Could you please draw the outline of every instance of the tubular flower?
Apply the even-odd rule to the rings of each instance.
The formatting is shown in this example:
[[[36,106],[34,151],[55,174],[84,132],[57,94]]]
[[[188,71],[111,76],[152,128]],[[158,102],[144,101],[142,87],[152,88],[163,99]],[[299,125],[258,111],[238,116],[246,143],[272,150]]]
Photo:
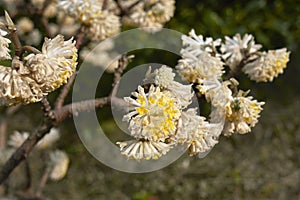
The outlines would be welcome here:
[[[11,59],[10,51],[9,46],[9,44],[12,42],[9,40],[10,39],[3,37],[7,35],[7,32],[1,29],[0,30],[0,60]]]
[[[178,122],[178,128],[177,133],[175,137],[177,142],[181,144],[186,144],[189,149],[189,154],[192,156],[209,150],[218,142],[215,136],[215,135],[210,133],[210,123],[206,122],[204,117],[198,116],[195,107],[194,109],[190,109],[182,113],[181,117]]]
[[[197,57],[203,53],[203,52],[207,52],[213,55],[214,53],[215,55],[213,56],[219,56],[217,55],[216,54],[216,47],[221,45],[221,39],[214,40],[210,37],[205,38],[201,35],[196,35],[196,34],[193,28],[188,35],[190,36],[184,35],[183,35],[181,39],[182,39],[183,48],[180,53],[181,53],[183,58],[185,58],[186,53],[189,53],[196,57]]]
[[[141,1],[131,9],[128,17],[124,17],[123,19],[123,23],[143,28],[149,28],[148,31],[153,32],[159,31],[163,26],[163,24],[169,21],[174,14],[175,8],[174,3],[175,5],[175,0],[150,0],[146,1]],[[130,1],[132,2],[131,4],[125,3],[123,6],[128,7],[136,2]]]
[[[116,143],[120,146],[121,152],[121,154],[127,157],[127,158],[131,158],[136,160],[140,160],[144,159],[146,160],[153,159],[157,159],[163,155],[164,155],[173,147],[171,146],[173,145],[162,142],[156,141],[130,141],[126,142],[118,142]]]
[[[224,132],[225,135],[230,135],[235,132],[242,134],[243,134],[247,133],[251,131],[251,127],[254,127],[258,121],[259,115],[262,110],[262,105],[264,105],[264,102],[257,102],[257,100],[251,100],[254,98],[250,96],[246,97],[243,96],[247,93],[244,93],[240,91],[236,98],[235,96],[233,100],[231,103],[231,108],[232,112],[227,114],[226,118],[227,120],[226,122],[227,132]]]
[[[75,72],[77,64],[77,49],[75,46],[75,42],[72,42],[73,38],[69,40],[65,41],[62,35],[59,35],[52,39],[46,38],[42,48],[42,53],[36,54],[30,54],[24,58],[25,64],[30,71],[30,76],[39,84],[42,91],[46,93],[51,92],[60,87],[61,85],[66,83],[68,78]]]
[[[223,53],[222,58],[225,60],[227,65],[232,69],[233,69],[238,66],[241,61],[245,58],[256,52],[263,46],[259,44],[255,44],[254,37],[250,34],[245,34],[242,39],[240,35],[241,34],[237,34],[232,38],[225,36],[225,44],[222,44],[220,51]]]
[[[50,169],[51,167],[50,175],[49,177],[53,180],[57,181],[58,180],[62,180],[60,179],[64,178],[67,173],[70,160],[69,159],[69,158],[65,152],[58,150],[55,151],[50,153]]]
[[[154,70],[155,71],[151,73],[151,68],[150,66],[148,70],[144,80],[145,83],[153,83],[161,88],[161,89],[170,91],[173,95],[177,97],[177,98],[180,102],[181,107],[187,107],[190,103],[191,105],[191,100],[194,94],[192,90],[192,85],[184,85],[176,81],[174,81],[175,73],[173,73],[171,68],[166,66],[165,64],[158,69]]]
[[[262,82],[273,81],[273,79],[283,72],[283,71],[286,67],[289,60],[289,56],[290,52],[287,52],[286,48],[282,48],[284,49],[272,50],[271,50],[267,52],[263,52],[263,54],[255,59],[255,60],[246,64],[242,70],[245,73],[249,76],[251,80],[253,80],[257,82]]]
[[[159,87],[155,87],[151,85],[148,93],[146,94],[143,87],[138,86],[138,92],[131,93],[135,98],[125,97],[125,101],[132,105],[134,110],[124,116],[123,120],[129,122],[129,130],[132,136],[138,139],[145,139],[151,141],[159,141],[163,142],[172,135],[174,135],[176,130],[177,121],[180,116],[180,107],[176,98],[172,96],[171,92],[165,91],[161,91]]]

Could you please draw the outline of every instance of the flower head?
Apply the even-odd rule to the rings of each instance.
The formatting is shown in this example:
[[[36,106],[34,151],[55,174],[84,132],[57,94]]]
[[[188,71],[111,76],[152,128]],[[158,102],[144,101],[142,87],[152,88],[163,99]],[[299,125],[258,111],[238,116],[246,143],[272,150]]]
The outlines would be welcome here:
[[[65,177],[66,173],[67,174],[69,163],[69,158],[65,152],[58,150],[55,151],[50,153],[50,166],[51,170],[50,175],[49,177],[53,180],[60,180]]]
[[[242,39],[240,35],[241,34],[237,34],[232,38],[225,36],[225,44],[222,44],[221,49],[220,49],[223,54],[222,57],[226,62],[227,65],[232,69],[236,67],[242,60],[243,59],[258,51],[258,50],[263,46],[259,44],[255,44],[254,37],[250,34],[245,34]]]
[[[196,109],[190,109],[182,113],[181,117],[179,120],[177,133],[175,137],[177,142],[183,144],[187,145],[189,149],[189,154],[192,155],[198,154],[209,150],[217,143],[218,143],[217,139],[214,134],[210,133],[210,125],[207,121],[206,122],[204,117],[197,115]]]
[[[40,86],[43,92],[47,93],[53,91],[61,86],[61,85],[66,83],[68,78],[75,72],[77,64],[77,49],[75,46],[75,42],[72,42],[72,37],[70,40],[64,41],[63,35],[59,35],[52,39],[46,38],[42,48],[42,53],[36,54],[30,54],[24,58],[25,64],[30,71],[30,75]]]
[[[256,57],[255,61],[250,62],[244,66],[243,71],[249,76],[251,80],[255,80],[257,82],[264,82],[271,81],[280,74],[284,72],[283,71],[286,67],[289,60],[289,56],[290,52],[287,52],[286,48],[282,48],[284,49],[273,50],[267,51],[269,52],[265,52],[260,56]]]
[[[14,105],[20,103],[27,104],[36,102],[40,101],[45,93],[43,92],[33,78],[32,78],[27,74],[21,74],[27,71],[22,62],[16,59],[12,61],[14,67],[8,67],[0,66],[0,84],[1,88],[0,93],[0,105]]]
[[[192,90],[192,85],[184,85],[174,80],[175,74],[176,73],[173,73],[171,68],[166,66],[165,64],[158,69],[154,70],[155,71],[151,73],[151,67],[149,67],[149,69],[145,77],[144,82],[145,83],[153,83],[161,88],[161,89],[170,91],[173,95],[173,96],[177,96],[178,101],[179,100],[182,107],[187,107],[190,103],[191,105],[191,100],[194,94]]]
[[[152,32],[154,32],[158,31],[162,28],[164,23],[168,22],[174,14],[175,6],[174,7],[175,1],[173,0],[152,0],[150,1],[141,1],[130,10],[129,16],[124,17],[123,19],[123,23],[139,27],[146,28],[145,30]],[[128,3],[127,2],[125,6],[129,7]],[[131,5],[135,3],[131,1]]]
[[[182,37],[183,48],[181,51],[182,57],[185,58],[185,54],[188,53],[192,54],[193,56],[197,57],[203,53],[204,52],[206,52],[212,54],[216,54],[216,47],[220,45],[221,43],[221,39],[213,40],[213,38],[209,37],[205,38],[201,35],[196,35],[196,34],[193,28],[188,35],[190,36],[184,35]],[[213,55],[216,56],[218,55]]]
[[[164,142],[166,139],[175,134],[177,121],[180,116],[180,106],[177,99],[170,92],[166,91],[161,91],[159,87],[155,87],[151,85],[148,93],[145,93],[144,88],[138,86],[138,92],[131,93],[134,98],[128,97],[124,100],[129,103],[133,108],[133,110],[124,116],[123,120],[130,122],[128,128],[132,136],[138,139],[145,139],[151,141],[160,141]]]
[[[93,40],[99,41],[103,40],[108,37],[112,36],[120,32],[120,20],[118,16],[108,9],[103,9],[103,5],[104,1],[100,0],[96,1],[90,0],[60,0],[58,3],[58,8],[65,12],[67,14],[73,17],[80,23],[84,25],[84,29],[89,37]],[[114,0],[106,3],[110,5],[114,4]]]
[[[264,105],[264,102],[257,102],[257,100],[253,100],[253,97],[250,96],[246,97],[245,96],[247,93],[240,91],[238,95],[235,97],[233,99],[230,106],[231,108],[231,112],[227,113],[226,120],[227,118],[227,124],[226,124],[228,132],[223,133],[226,135],[230,135],[235,132],[242,134],[243,134],[247,133],[251,131],[251,127],[254,127],[258,121],[259,116],[260,118],[260,113],[262,110],[262,105]]]

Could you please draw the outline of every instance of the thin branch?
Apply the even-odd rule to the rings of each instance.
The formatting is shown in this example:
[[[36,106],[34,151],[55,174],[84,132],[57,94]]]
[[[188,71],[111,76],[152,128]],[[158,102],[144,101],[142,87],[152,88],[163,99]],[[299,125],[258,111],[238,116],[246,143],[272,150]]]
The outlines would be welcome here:
[[[75,114],[75,115],[81,112],[88,111],[90,111],[96,108],[100,108],[104,106],[109,104],[108,97],[102,97],[104,98],[100,98],[93,100],[87,100],[69,104],[64,106],[61,108],[54,111],[54,114],[56,122],[57,123],[64,121],[65,119],[73,114]]]
[[[41,197],[43,189],[47,183],[48,179],[49,179],[50,169],[51,168],[47,167],[40,181],[40,183],[37,191],[36,194],[37,197]]]
[[[63,88],[60,93],[57,99],[55,104],[55,108],[56,110],[61,108],[63,106],[65,99],[67,96],[69,92],[74,81],[77,74],[77,72],[75,72],[69,79],[67,83]]]
[[[25,160],[25,170],[26,182],[24,190],[25,189],[30,189],[32,181],[31,175],[31,171],[30,167],[29,162],[26,158]]]

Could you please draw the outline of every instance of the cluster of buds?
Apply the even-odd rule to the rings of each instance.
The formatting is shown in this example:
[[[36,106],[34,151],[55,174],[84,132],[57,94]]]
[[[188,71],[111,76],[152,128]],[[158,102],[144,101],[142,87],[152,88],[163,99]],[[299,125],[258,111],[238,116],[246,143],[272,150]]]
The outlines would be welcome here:
[[[0,65],[0,84],[1,88],[0,95],[0,105],[12,105],[20,103],[27,104],[40,101],[44,96],[60,87],[67,82],[67,79],[75,72],[77,64],[77,48],[75,47],[75,43],[72,38],[66,41],[62,35],[57,35],[55,38],[51,39],[46,38],[41,51],[38,50],[32,47],[22,48],[17,39],[12,35],[16,34],[16,28],[14,24],[7,13],[5,15],[7,21],[0,24],[0,60],[11,60],[11,66],[4,66]],[[8,46],[11,42],[10,38],[16,43],[15,49],[20,49],[15,51],[15,55],[12,59]],[[24,51],[28,51],[29,54],[24,57],[23,56]]]

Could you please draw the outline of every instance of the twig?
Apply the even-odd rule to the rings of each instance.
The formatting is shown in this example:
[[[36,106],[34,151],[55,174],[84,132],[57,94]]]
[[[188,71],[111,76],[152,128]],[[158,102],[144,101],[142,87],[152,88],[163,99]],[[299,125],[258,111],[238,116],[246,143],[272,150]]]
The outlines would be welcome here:
[[[31,171],[29,163],[27,159],[25,159],[25,170],[26,182],[24,190],[25,189],[30,189],[31,185]]]
[[[48,167],[47,167],[40,181],[40,183],[37,191],[36,194],[37,197],[41,197],[43,189],[45,186],[48,180],[50,172],[50,168]]]
[[[124,70],[127,66],[130,61],[131,61],[132,57],[133,56],[122,55],[120,59],[119,60],[118,66],[115,70],[114,75],[114,79],[113,81],[111,95],[110,93],[109,98],[111,98],[113,93],[116,88],[114,87],[118,86],[118,83],[121,78],[122,74]]]
[[[74,81],[77,74],[77,72],[75,72],[69,79],[67,83],[63,88],[60,93],[57,99],[55,104],[55,108],[56,110],[61,108],[63,106],[65,99],[67,96],[69,92]]]

